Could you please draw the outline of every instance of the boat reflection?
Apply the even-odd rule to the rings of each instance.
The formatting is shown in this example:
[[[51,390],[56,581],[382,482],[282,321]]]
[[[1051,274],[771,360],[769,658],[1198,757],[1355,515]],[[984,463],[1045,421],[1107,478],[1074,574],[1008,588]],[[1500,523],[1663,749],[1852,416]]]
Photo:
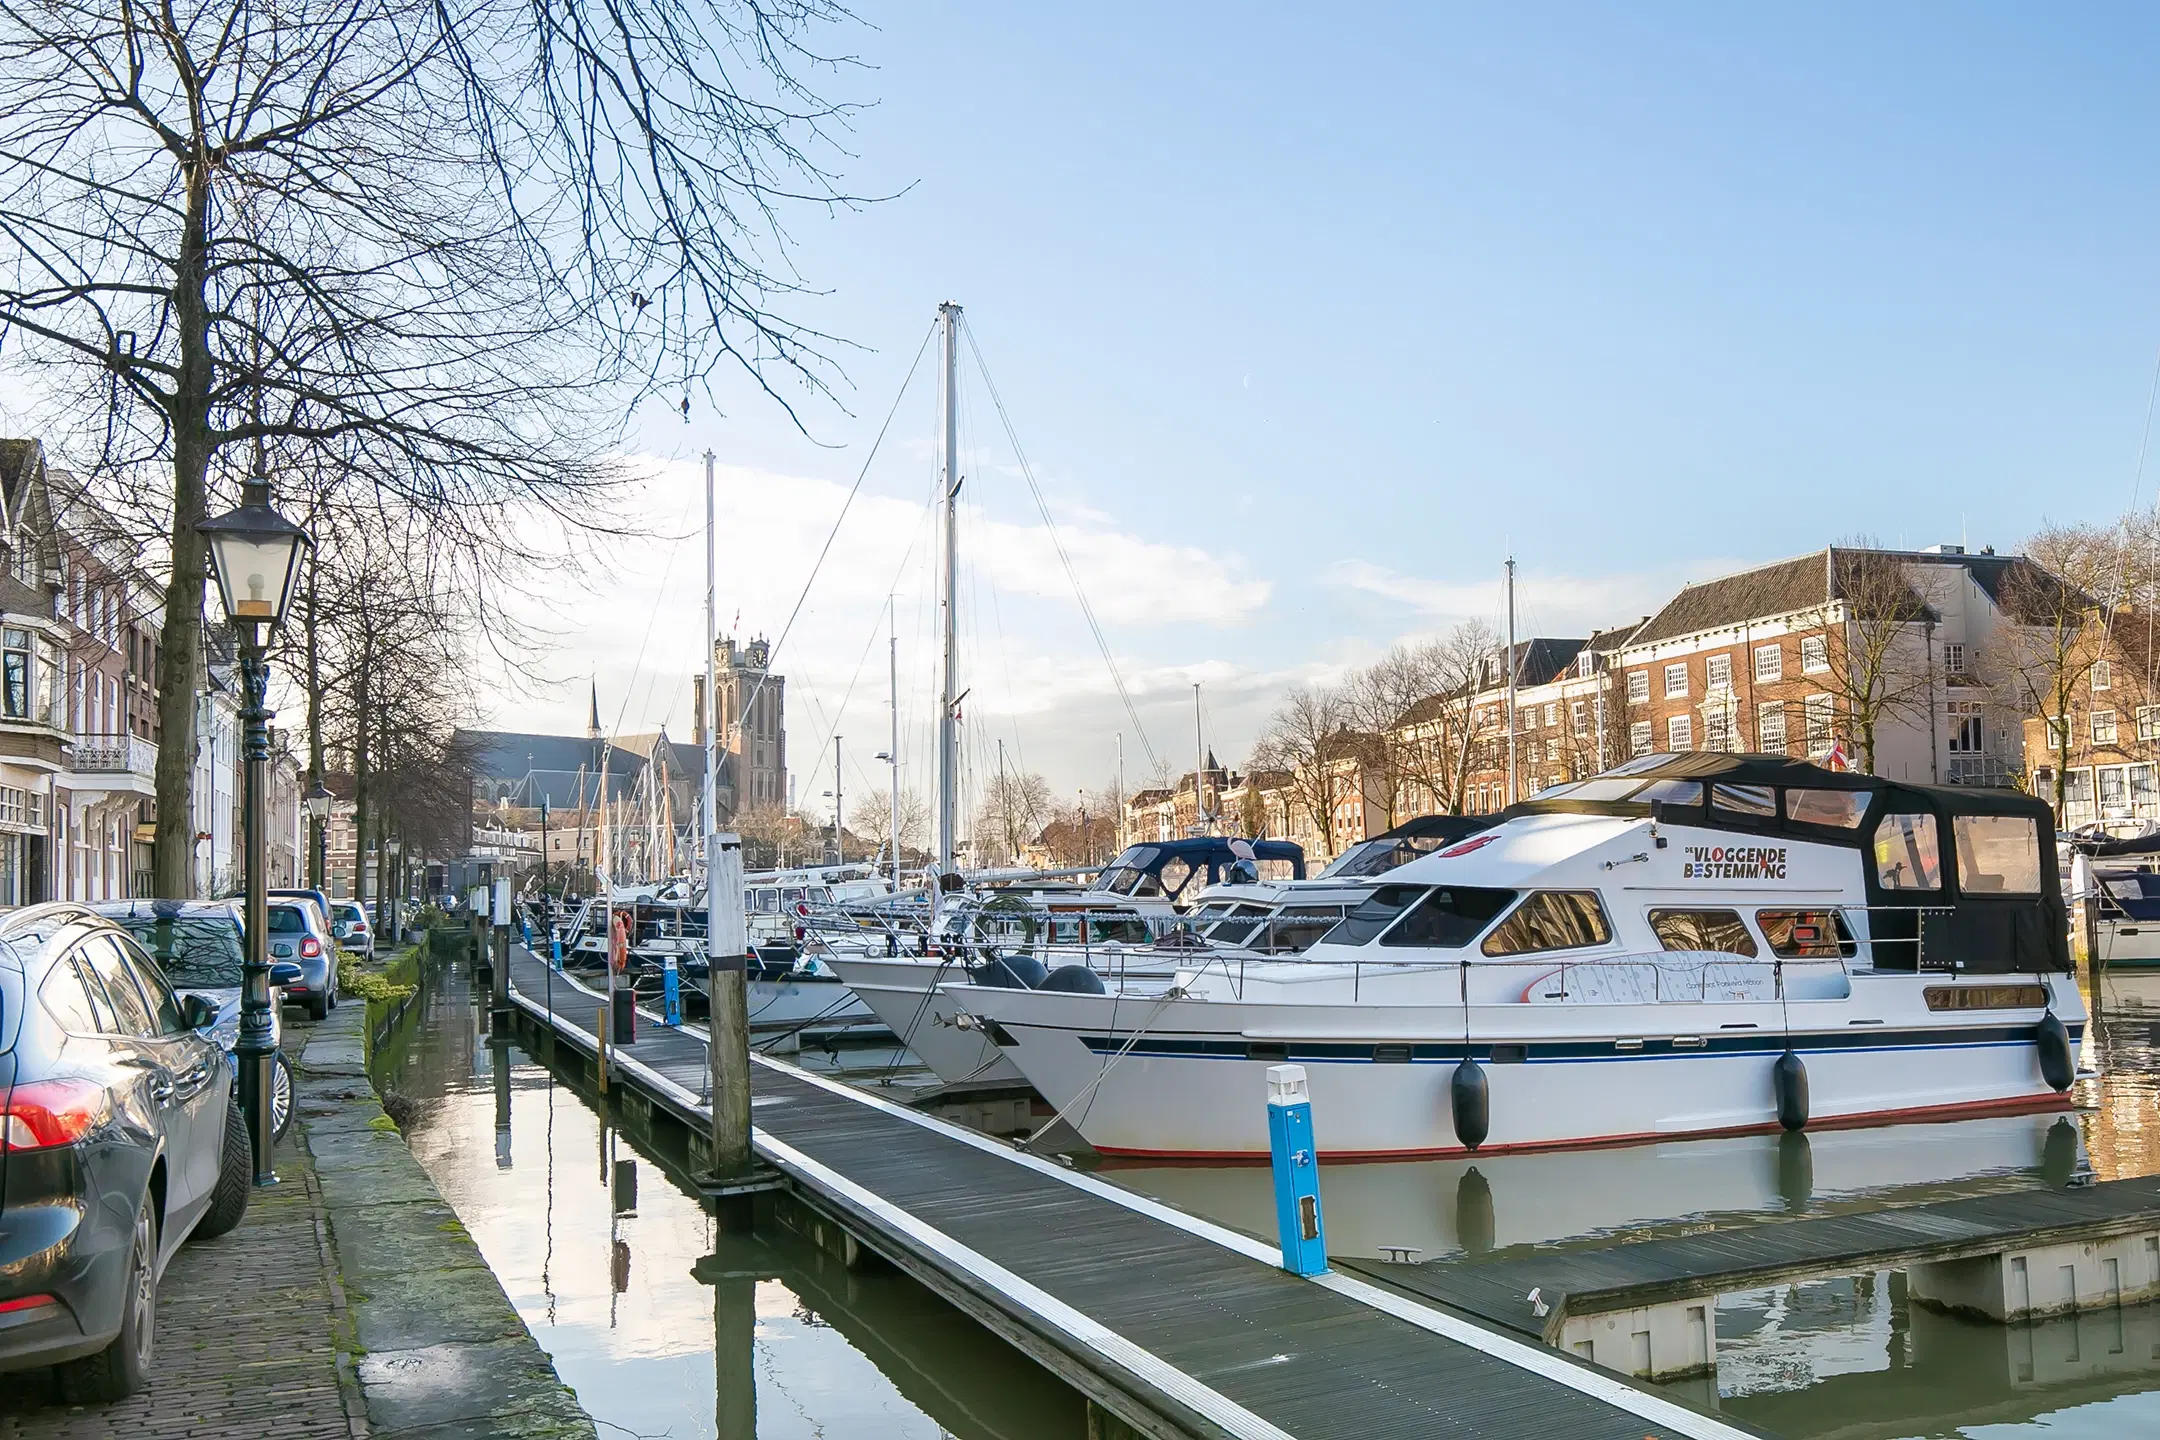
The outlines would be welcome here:
[[[846,1272],[837,1261],[781,1232],[747,1240],[721,1233],[673,1157],[610,1122],[598,1098],[554,1076],[514,1045],[491,1044],[462,965],[430,977],[407,1026],[377,1045],[372,1060],[378,1083],[395,1090],[407,1140],[557,1369],[605,1434],[789,1436],[1079,1440],[1088,1433],[1085,1403],[1076,1393],[899,1272]]]
[[[2150,1393],[2160,1372],[2160,1306],[2115,1307],[2006,1326],[1908,1304],[1902,1273],[1876,1273],[1720,1298],[1718,1313],[1718,1368],[1713,1395],[1708,1381],[1671,1388],[1790,1440],[1891,1440],[1916,1435],[1979,1434],[1984,1426],[2041,1424],[2073,1434],[2124,1435],[2160,1432],[2160,1394]]]
[[[1513,1246],[1611,1243],[1706,1224],[1726,1225],[1838,1210],[1925,1203],[1996,1190],[2066,1182],[2086,1164],[2078,1126],[2066,1116],[2043,1114],[1773,1136],[1746,1136],[1601,1149],[1441,1160],[1344,1164],[1324,1167],[1320,1184],[1330,1253],[1343,1257],[1380,1258],[1410,1250],[1420,1260],[1479,1255]],[[1275,1224],[1270,1172],[1260,1167],[1110,1166],[1103,1177],[1257,1236],[1272,1238]]]

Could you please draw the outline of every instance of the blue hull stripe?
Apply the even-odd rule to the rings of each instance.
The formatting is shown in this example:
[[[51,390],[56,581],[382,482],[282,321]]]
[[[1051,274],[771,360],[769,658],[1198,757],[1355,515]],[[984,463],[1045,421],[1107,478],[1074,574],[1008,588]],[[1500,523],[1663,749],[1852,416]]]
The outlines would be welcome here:
[[[1391,1063],[1456,1064],[1467,1056],[1486,1063],[1567,1063],[1720,1057],[1773,1056],[1789,1048],[1800,1054],[1871,1053],[2034,1045],[2037,1036],[2034,1024],[1930,1030],[1857,1029],[1789,1035],[1765,1031],[1713,1032],[1703,1035],[1701,1045],[1677,1046],[1670,1038],[1645,1038],[1639,1048],[1619,1049],[1613,1040],[1506,1041],[1389,1043],[1314,1041],[1261,1042],[1230,1038],[1147,1037],[1126,1053],[1134,1056],[1314,1063]],[[1108,1055],[1124,1050],[1127,1037],[1081,1034],[1080,1039],[1092,1052]],[[2082,1039],[2083,1025],[2066,1026],[2073,1046]]]

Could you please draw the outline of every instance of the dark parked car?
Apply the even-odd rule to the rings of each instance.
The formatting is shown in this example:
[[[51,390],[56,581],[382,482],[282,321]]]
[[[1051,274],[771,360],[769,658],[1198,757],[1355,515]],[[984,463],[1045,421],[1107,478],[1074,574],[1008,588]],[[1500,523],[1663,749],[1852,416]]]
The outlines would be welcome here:
[[[120,1399],[142,1383],[153,1348],[157,1283],[176,1248],[191,1235],[220,1235],[241,1222],[251,1191],[251,1156],[228,1065],[204,1030],[215,1018],[211,1001],[177,994],[133,937],[80,904],[29,906],[0,918],[0,1319],[0,1372],[54,1365],[65,1397],[76,1403]]]
[[[123,927],[148,951],[177,991],[202,995],[218,1007],[205,1031],[227,1054],[236,1071],[238,1062],[231,1058],[239,1033],[244,961],[243,932],[238,904],[230,901],[184,901],[143,899],[95,903],[89,908]],[[274,1136],[281,1140],[291,1125],[293,1080],[290,1064],[279,1047],[272,1068],[272,1111]],[[301,977],[298,965],[272,959],[272,1045],[282,1044],[281,990]]]
[[[303,1004],[313,1021],[323,1021],[340,998],[337,948],[311,900],[270,901],[267,910],[270,958],[273,962],[289,961],[299,966],[301,978],[283,987],[285,1002]]]

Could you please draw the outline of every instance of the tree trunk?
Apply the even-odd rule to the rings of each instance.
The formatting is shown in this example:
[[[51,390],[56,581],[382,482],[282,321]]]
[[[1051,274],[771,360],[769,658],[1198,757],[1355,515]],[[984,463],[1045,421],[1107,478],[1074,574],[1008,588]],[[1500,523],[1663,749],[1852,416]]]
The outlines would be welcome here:
[[[169,579],[165,594],[161,641],[164,657],[157,686],[161,735],[155,778],[157,818],[152,860],[154,895],[167,898],[194,897],[192,783],[196,749],[196,695],[202,671],[202,608],[207,555],[198,527],[205,515],[207,473],[211,456],[209,406],[214,377],[208,342],[205,263],[210,196],[207,165],[198,160],[186,172],[186,214],[173,286],[173,314],[181,351],[170,412],[174,441],[174,498]]]
[[[367,695],[370,648],[364,641],[360,661],[354,675],[354,764],[355,830],[353,891],[364,911],[367,904],[367,861],[369,845],[370,781]]]

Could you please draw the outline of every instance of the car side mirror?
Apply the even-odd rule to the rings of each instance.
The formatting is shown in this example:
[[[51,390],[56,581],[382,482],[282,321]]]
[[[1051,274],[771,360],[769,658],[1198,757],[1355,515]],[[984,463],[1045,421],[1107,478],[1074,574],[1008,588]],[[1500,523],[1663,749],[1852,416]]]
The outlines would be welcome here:
[[[183,1023],[189,1030],[200,1030],[215,1024],[219,1016],[219,1006],[208,998],[198,994],[187,994],[182,998],[181,1009]]]
[[[303,974],[301,967],[290,962],[278,962],[271,965],[269,975],[269,983],[274,987],[294,985],[302,982]]]

